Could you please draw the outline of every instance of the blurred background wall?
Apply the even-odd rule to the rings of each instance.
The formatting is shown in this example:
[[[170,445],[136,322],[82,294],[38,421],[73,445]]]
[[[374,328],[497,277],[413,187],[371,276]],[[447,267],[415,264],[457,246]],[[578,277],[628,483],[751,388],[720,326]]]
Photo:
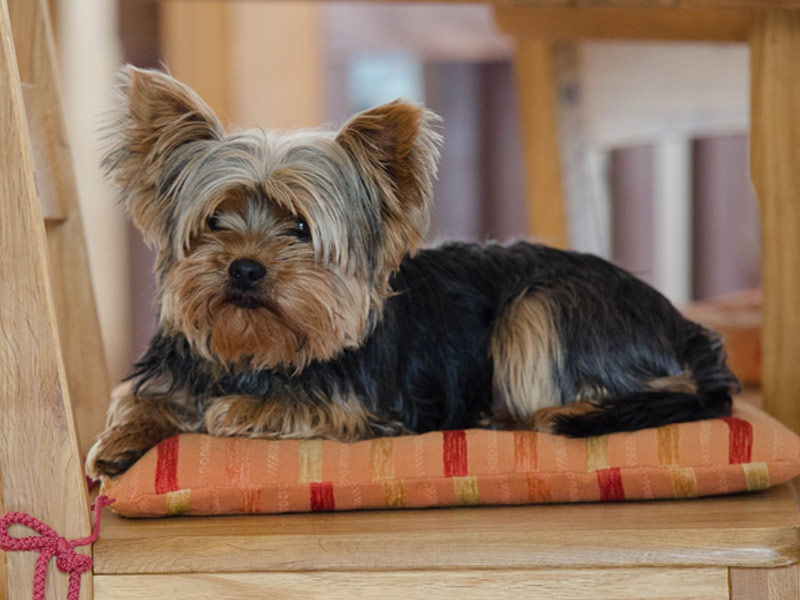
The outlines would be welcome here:
[[[63,84],[93,273],[111,376],[119,380],[156,328],[150,255],[97,170],[101,145],[97,130],[110,95],[115,67],[126,61],[146,68],[166,65],[175,76],[195,88],[231,127],[287,128],[341,125],[353,112],[402,96],[425,103],[443,117],[442,130],[445,137],[430,239],[505,240],[528,236],[518,111],[512,64],[514,45],[495,28],[490,7],[478,4],[427,5],[398,3],[177,0],[52,0],[57,12]],[[571,248],[602,254],[636,273],[681,303],[759,284],[758,213],[747,172],[747,48],[733,44],[644,44],[593,42],[563,45],[556,52],[558,128]]]
[[[105,0],[51,0],[60,56],[61,78],[67,130],[76,172],[76,178],[105,351],[112,380],[117,380],[129,367],[131,355],[130,340],[131,323],[130,318],[133,301],[127,243],[128,235],[125,217],[115,198],[113,190],[104,182],[99,169],[101,146],[98,131],[107,102],[114,72],[122,59],[123,52],[118,33],[118,12],[116,3]]]

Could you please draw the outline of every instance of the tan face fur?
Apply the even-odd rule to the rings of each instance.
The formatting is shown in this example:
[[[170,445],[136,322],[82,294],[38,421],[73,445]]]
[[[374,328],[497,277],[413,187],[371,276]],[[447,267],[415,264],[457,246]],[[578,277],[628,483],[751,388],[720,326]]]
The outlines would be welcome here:
[[[159,249],[156,266],[161,324],[168,332],[183,333],[200,356],[224,365],[262,368],[281,367],[299,371],[311,361],[330,359],[346,348],[358,346],[380,317],[382,305],[389,292],[389,278],[406,255],[416,252],[426,233],[440,137],[430,128],[438,118],[420,106],[398,101],[358,114],[337,132],[310,131],[281,134],[256,130],[228,134],[209,108],[190,89],[163,73],[126,67],[121,70],[117,116],[109,128],[110,147],[103,164],[147,242]],[[256,260],[267,272],[251,291],[233,289],[229,269],[236,259]]]

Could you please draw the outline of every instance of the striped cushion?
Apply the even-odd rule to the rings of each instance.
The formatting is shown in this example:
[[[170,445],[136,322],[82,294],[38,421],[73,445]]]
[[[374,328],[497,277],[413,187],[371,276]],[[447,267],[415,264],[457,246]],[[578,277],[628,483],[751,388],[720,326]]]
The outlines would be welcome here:
[[[692,497],[761,489],[787,481],[800,473],[800,439],[780,423],[754,407],[738,401],[732,417],[583,439],[573,439],[526,431],[460,430],[371,440],[350,444],[316,440],[257,440],[186,434],[166,439],[140,459],[128,472],[104,485],[104,493],[117,499],[113,508],[125,516],[146,517],[181,514],[195,515],[419,507],[488,504],[511,504]]]

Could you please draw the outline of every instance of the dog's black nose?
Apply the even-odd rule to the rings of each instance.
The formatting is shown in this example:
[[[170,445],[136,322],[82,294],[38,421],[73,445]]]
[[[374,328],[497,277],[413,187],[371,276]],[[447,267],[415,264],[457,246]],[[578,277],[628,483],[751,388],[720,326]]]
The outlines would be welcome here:
[[[229,277],[232,285],[240,290],[247,291],[253,289],[266,274],[266,267],[259,262],[248,258],[234,260],[230,265],[229,270]]]

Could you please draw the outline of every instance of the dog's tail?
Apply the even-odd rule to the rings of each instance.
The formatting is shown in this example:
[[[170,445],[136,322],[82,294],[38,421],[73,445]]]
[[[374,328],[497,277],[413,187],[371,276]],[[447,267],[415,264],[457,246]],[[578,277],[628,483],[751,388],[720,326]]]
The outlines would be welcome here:
[[[675,423],[730,416],[732,403],[731,395],[739,391],[740,387],[738,380],[725,363],[726,357],[719,335],[694,323],[689,323],[689,329],[679,353],[680,363],[686,366],[694,389],[650,389],[586,403],[584,410],[568,411],[569,403],[560,415],[557,410],[551,417],[551,430],[555,433],[575,437],[586,437],[662,426]]]
[[[730,415],[731,407],[731,397],[728,391],[719,391],[705,395],[664,391],[652,391],[600,400],[592,403],[589,409],[579,414],[556,414],[552,416],[551,432],[572,437],[587,437],[662,426],[674,423],[721,417]]]

